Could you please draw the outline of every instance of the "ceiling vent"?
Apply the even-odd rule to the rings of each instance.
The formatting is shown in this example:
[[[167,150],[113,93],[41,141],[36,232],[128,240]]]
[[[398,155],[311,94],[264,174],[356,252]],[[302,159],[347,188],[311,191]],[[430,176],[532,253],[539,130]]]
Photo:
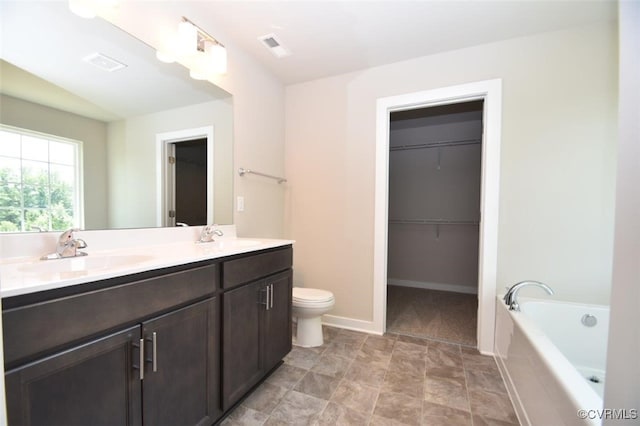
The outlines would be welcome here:
[[[100,53],[93,53],[83,58],[83,61],[87,62],[105,71],[113,72],[124,68],[128,66],[124,64],[106,56]]]
[[[282,58],[291,55],[291,51],[283,46],[281,42],[277,38],[275,34],[269,34],[258,37],[258,40],[265,45],[265,46],[272,54],[278,58]]]

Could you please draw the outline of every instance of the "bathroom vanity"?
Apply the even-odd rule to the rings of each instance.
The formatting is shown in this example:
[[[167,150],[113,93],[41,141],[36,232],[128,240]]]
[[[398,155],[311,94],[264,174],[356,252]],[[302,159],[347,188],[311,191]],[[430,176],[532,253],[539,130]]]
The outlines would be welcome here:
[[[170,248],[176,254],[171,261],[153,259],[153,250],[144,248],[148,256],[143,263],[89,271],[56,271],[58,283],[46,283],[47,290],[25,292],[3,297],[3,307],[5,378],[9,424],[33,425],[44,424],[87,425],[210,425],[219,420],[278,365],[291,348],[292,241],[281,240],[242,244],[237,239],[215,246],[182,243]],[[45,262],[67,262],[63,259]]]

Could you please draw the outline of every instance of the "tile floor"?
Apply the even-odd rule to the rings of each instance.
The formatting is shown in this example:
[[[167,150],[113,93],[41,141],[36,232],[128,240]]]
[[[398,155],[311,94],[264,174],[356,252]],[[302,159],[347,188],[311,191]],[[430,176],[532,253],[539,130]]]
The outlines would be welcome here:
[[[387,289],[387,331],[396,333],[447,341],[475,347],[476,343],[477,321],[477,295],[395,286],[389,285]]]
[[[445,425],[483,426],[517,425],[518,421],[493,358],[480,355],[476,350],[454,344],[392,334],[377,336],[340,329],[324,327],[325,342],[322,347],[305,349],[294,347],[281,366],[225,419],[223,425]]]

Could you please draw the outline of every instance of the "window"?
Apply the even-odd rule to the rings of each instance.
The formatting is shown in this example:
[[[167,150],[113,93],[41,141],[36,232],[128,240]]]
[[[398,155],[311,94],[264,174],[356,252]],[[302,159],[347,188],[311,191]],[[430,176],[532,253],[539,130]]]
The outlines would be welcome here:
[[[58,231],[74,227],[83,228],[81,163],[82,147],[81,142],[0,125],[0,232],[43,231]]]

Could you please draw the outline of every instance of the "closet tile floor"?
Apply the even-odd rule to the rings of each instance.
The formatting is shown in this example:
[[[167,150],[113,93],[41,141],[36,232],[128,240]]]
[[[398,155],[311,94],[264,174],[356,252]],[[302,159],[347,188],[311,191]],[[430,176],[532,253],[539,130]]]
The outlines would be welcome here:
[[[477,295],[395,286],[387,286],[387,331],[395,333],[418,337],[429,338],[476,347],[477,319]]]
[[[517,425],[518,421],[493,358],[481,355],[474,349],[458,345],[388,333],[384,337],[333,328],[324,327],[325,341],[323,347],[311,348],[294,347],[283,364],[223,421],[223,425],[446,425],[482,426]]]

